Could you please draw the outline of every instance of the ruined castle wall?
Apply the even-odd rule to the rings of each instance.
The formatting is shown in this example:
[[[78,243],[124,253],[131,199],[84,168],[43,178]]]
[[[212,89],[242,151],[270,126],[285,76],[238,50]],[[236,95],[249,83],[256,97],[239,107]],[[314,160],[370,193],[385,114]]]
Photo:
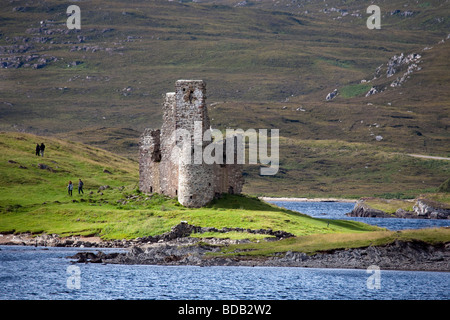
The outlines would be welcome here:
[[[175,91],[176,107],[175,117],[176,129],[180,128],[188,130],[193,136],[194,128],[194,121],[203,121],[202,134],[210,127],[210,123],[206,108],[206,84],[201,80],[178,80],[176,83],[176,93]]]
[[[214,173],[212,165],[200,164],[194,164],[193,153],[191,152],[181,152],[179,168],[178,187],[178,199],[181,204],[188,207],[199,207],[203,206],[212,200],[214,196]],[[191,139],[192,151],[194,139],[194,125],[196,121],[202,121],[202,135],[210,126],[209,120],[206,109],[206,90],[205,83],[200,80],[178,80],[176,83],[176,90],[175,94],[176,106],[175,117],[176,129],[182,129],[187,130],[191,135]],[[187,146],[180,146],[183,150]],[[203,142],[201,147],[203,150]]]
[[[195,121],[200,121],[202,138],[205,131],[210,128],[210,123],[205,102],[206,98],[206,90],[205,83],[201,80],[180,80],[176,82],[176,91],[172,93],[167,93],[165,99],[163,107],[163,125],[161,130],[146,129],[142,135],[139,150],[139,165],[140,177],[139,186],[141,191],[148,193],[156,192],[178,198],[179,202],[186,207],[201,207],[210,202],[216,194],[229,193],[241,193],[244,181],[242,173],[243,166],[236,164],[226,164],[225,151],[227,146],[224,146],[224,164],[194,164],[194,149],[203,151],[208,142],[201,141],[198,146],[194,146]],[[179,129],[185,129],[190,135],[192,140],[183,142],[183,138],[176,138],[175,134]]]
[[[214,176],[215,196],[219,195],[223,193],[238,194],[242,192],[242,188],[244,183],[244,178],[242,174],[243,170],[243,164],[237,164],[237,146],[238,145],[234,144],[234,156],[233,163],[226,163],[226,156],[227,140],[223,140],[223,158],[222,160],[223,164],[216,164],[214,168]]]
[[[160,176],[160,189],[158,192],[169,196],[176,197],[178,192],[178,164],[179,160],[175,151],[174,153],[175,141],[175,111],[176,107],[175,98],[175,93],[171,92],[166,94],[165,100],[163,106],[163,124],[161,130],[161,153]]]
[[[160,129],[155,130],[147,128],[143,133],[140,140],[139,151],[139,174],[140,178],[139,183],[139,188],[142,192],[149,193],[156,192],[160,189],[159,181],[160,177],[159,170],[161,158],[160,141]]]
[[[242,193],[242,189],[244,184],[243,167],[243,164],[229,164],[227,165],[226,166],[226,172],[228,188],[228,189],[223,191],[227,193],[238,194]]]
[[[179,184],[178,201],[183,205],[187,207],[201,207],[209,203],[214,197],[214,173],[212,165],[196,164],[181,164],[179,168]]]
[[[216,197],[223,193],[236,194],[240,194],[244,183],[244,179],[242,173],[243,165],[235,165],[228,164],[226,165],[215,165],[214,170],[214,192]]]

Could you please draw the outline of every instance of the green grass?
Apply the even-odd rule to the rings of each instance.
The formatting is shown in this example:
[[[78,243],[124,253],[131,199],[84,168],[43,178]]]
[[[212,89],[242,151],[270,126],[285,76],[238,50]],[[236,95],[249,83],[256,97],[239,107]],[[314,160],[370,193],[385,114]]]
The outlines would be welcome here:
[[[0,137],[1,165],[0,190],[2,194],[2,206],[11,205],[18,203],[23,206],[52,201],[68,202],[66,186],[70,180],[75,184],[75,193],[79,178],[83,180],[88,191],[97,190],[99,186],[108,185],[115,187],[136,183],[137,177],[137,163],[124,158],[99,149],[73,142],[60,140],[48,137],[39,137],[28,134],[1,132]],[[45,157],[35,156],[34,151],[35,145],[42,142],[46,143]],[[49,169],[40,169],[39,165],[45,165]],[[112,174],[103,171],[108,170]]]
[[[379,229],[359,222],[315,219],[303,214],[276,207],[251,196],[224,195],[221,199],[212,201],[207,207],[196,209],[189,209],[182,206],[174,199],[155,194],[151,196],[141,194],[137,188],[137,162],[114,155],[106,151],[77,143],[45,137],[16,133],[0,133],[0,169],[1,173],[0,202],[0,232],[31,233],[55,233],[63,236],[74,235],[96,235],[106,239],[133,238],[159,234],[169,231],[171,227],[183,221],[199,226],[221,228],[225,227],[282,230],[298,235],[323,233],[360,232]],[[79,177],[85,182],[84,194],[80,196],[75,188],[72,198],[67,194],[66,187],[68,181],[77,182]],[[35,142],[44,142],[47,146],[44,158],[33,155]],[[39,169],[38,164],[48,164],[53,170]],[[242,234],[232,233],[226,236],[233,238],[242,238]],[[99,190],[99,186],[110,186],[104,190]],[[104,169],[109,170],[113,174],[103,173]],[[251,239],[259,239],[258,235]]]
[[[159,234],[169,231],[171,227],[183,221],[199,226],[220,228],[227,227],[236,227],[254,229],[262,229],[283,230],[298,235],[321,233],[359,232],[378,229],[358,222],[315,219],[305,215],[266,204],[255,198],[250,199],[240,196],[228,196],[236,203],[242,202],[244,206],[238,209],[229,208],[228,202],[230,198],[226,197],[218,201],[212,208],[189,209],[182,207],[173,200],[167,198],[163,201],[152,199],[140,204],[132,203],[122,206],[117,206],[111,203],[107,204],[97,199],[96,202],[52,204],[36,207],[23,207],[3,213],[0,225],[0,232],[9,232],[54,233],[62,235],[97,235],[105,239],[133,238]],[[242,233],[230,233],[225,236],[232,238],[242,238]],[[253,234],[248,236],[253,239]],[[252,208],[252,202],[256,208]]]
[[[450,192],[446,191],[448,192],[429,193],[422,195],[421,194],[421,198],[429,199],[429,200],[442,203],[445,204],[450,205]]]
[[[447,180],[442,183],[439,187],[438,191],[440,192],[444,192],[449,193],[450,191],[450,178],[447,179]]]
[[[46,134],[47,158],[41,159],[32,156],[36,137],[17,134],[2,134],[0,142],[0,190],[1,230],[90,234],[97,234],[107,238],[131,237],[167,231],[180,220],[189,220],[207,226],[228,226],[227,223],[255,227],[292,228],[297,235],[358,230],[361,226],[332,224],[327,228],[313,219],[267,208],[263,204],[240,198],[231,198],[199,210],[185,210],[171,200],[158,197],[142,201],[116,202],[137,191],[137,163],[129,160],[137,158],[138,137],[145,127],[160,127],[162,94],[173,90],[176,79],[204,79],[207,84],[208,104],[217,103],[208,110],[213,128],[279,128],[281,136],[279,173],[273,177],[258,176],[259,167],[246,166],[245,193],[253,195],[304,197],[350,197],[382,195],[392,198],[413,198],[423,193],[434,192],[449,176],[449,162],[409,158],[407,153],[448,156],[449,76],[449,42],[437,45],[448,33],[450,19],[439,23],[435,18],[448,16],[449,6],[438,0],[409,4],[407,9],[421,12],[409,18],[385,15],[380,33],[365,28],[365,19],[348,16],[338,19],[339,13],[323,13],[323,2],[311,1],[301,8],[285,1],[258,1],[247,7],[234,7],[236,1],[224,0],[219,7],[211,0],[194,3],[136,0],[131,8],[125,1],[82,2],[82,31],[50,34],[46,43],[35,43],[44,33],[29,34],[26,30],[40,27],[40,21],[56,21],[45,28],[51,29],[64,28],[66,5],[54,0],[44,3],[29,3],[24,12],[12,10],[18,4],[8,3],[0,14],[2,23],[0,45],[8,47],[28,43],[33,47],[25,53],[2,54],[10,57],[35,53],[55,56],[59,60],[42,69],[18,68],[1,69],[0,130]],[[388,86],[385,92],[366,98],[363,94],[369,84],[352,84],[372,79],[375,68],[401,52],[420,52],[423,56],[422,70],[416,73],[400,88],[389,88],[390,79],[380,78],[370,84]],[[85,180],[85,201],[72,203],[66,192],[67,181]],[[328,6],[362,12],[368,6],[362,1],[328,0]],[[382,11],[387,12],[403,7],[403,1],[395,0],[382,3]],[[325,96],[335,88],[340,88],[341,94],[330,103],[325,103]],[[75,46],[99,47],[97,51],[71,50]],[[39,162],[50,166],[54,171],[37,169]],[[102,184],[112,186],[101,195],[97,191]],[[83,61],[77,67],[66,67],[72,61]],[[124,95],[123,88],[132,87],[131,95]],[[89,143],[89,147],[65,140]],[[426,46],[433,46],[433,50],[421,51]],[[91,146],[113,151],[114,155]],[[87,37],[82,44],[76,36]],[[377,135],[384,136],[382,141],[374,140]],[[111,171],[112,175],[102,173],[104,168]],[[78,202],[83,198],[73,195]]]
[[[350,85],[340,88],[339,91],[340,96],[346,98],[350,98],[358,96],[365,95],[369,90],[372,86],[371,84],[353,84],[355,85]]]
[[[364,201],[367,205],[374,209],[380,210],[390,214],[396,213],[397,209],[402,209],[406,211],[413,211],[413,206],[415,203],[415,201],[409,200],[387,199],[373,198],[369,198]]]
[[[219,255],[244,255],[269,256],[279,252],[298,251],[309,253],[326,250],[384,244],[400,239],[405,240],[421,240],[434,243],[450,241],[449,230],[445,228],[409,231],[393,232],[354,221],[318,219],[266,203],[253,196],[243,195],[225,195],[202,208],[184,208],[176,200],[158,194],[148,195],[142,194],[137,188],[137,165],[134,161],[114,155],[106,151],[77,143],[20,133],[0,133],[0,233],[56,234],[60,236],[80,235],[85,236],[98,236],[105,240],[124,239],[158,235],[168,231],[182,220],[196,226],[220,228],[268,229],[288,231],[297,237],[269,243],[263,239],[268,236],[241,232],[192,234],[196,237],[205,238],[210,237],[251,240],[250,244],[228,246]],[[75,190],[73,197],[67,195],[65,186],[68,179],[75,180],[79,177],[85,181],[85,194],[79,196]],[[35,156],[33,152],[35,142],[44,142],[47,146],[45,158]],[[45,163],[52,166],[52,170],[38,169],[37,163]],[[446,199],[441,195],[436,194],[433,199]],[[113,174],[104,174],[103,168],[110,170]],[[103,190],[98,188],[105,185],[111,186]]]

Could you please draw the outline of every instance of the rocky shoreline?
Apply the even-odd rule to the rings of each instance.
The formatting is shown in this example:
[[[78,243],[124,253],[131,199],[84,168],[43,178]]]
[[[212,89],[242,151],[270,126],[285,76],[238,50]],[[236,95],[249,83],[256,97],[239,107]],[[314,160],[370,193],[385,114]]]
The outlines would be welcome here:
[[[0,234],[0,245],[46,246],[55,247],[104,248],[130,248],[136,246],[142,246],[157,243],[166,243],[175,240],[187,238],[193,233],[200,234],[210,232],[222,233],[237,232],[266,235],[265,241],[275,241],[295,236],[293,234],[279,230],[275,231],[270,229],[255,229],[233,228],[225,228],[219,229],[212,227],[202,227],[191,225],[183,221],[170,229],[171,231],[155,236],[139,237],[135,239],[129,239],[105,241],[97,237],[90,237],[72,236],[62,238],[55,234],[43,234],[34,237],[32,234]],[[215,239],[215,243],[223,243],[224,241],[228,244],[233,244],[249,242],[248,240]],[[195,240],[199,238],[191,238]]]
[[[156,265],[179,266],[185,265],[206,267],[211,266],[240,266],[289,267],[366,269],[370,266],[375,265],[384,270],[433,271],[439,271],[450,272],[450,244],[432,245],[419,241],[397,241],[384,246],[371,246],[362,248],[333,250],[310,255],[300,252],[291,252],[281,253],[268,257],[253,257],[242,255],[228,256],[220,253],[222,246],[191,238],[185,238],[167,243],[152,244],[146,247],[133,247],[126,253],[81,252],[66,258],[73,259],[73,263],[87,263]]]
[[[370,207],[365,201],[372,199],[373,198],[362,198],[356,202],[354,209],[345,215],[352,217],[365,217],[388,218],[397,218],[420,219],[450,219],[450,209],[445,205],[431,201],[427,199],[416,199],[412,211],[405,210],[401,208],[392,213],[388,213],[384,211]]]
[[[104,241],[97,237],[74,237],[60,238],[55,235],[41,235],[34,237],[28,234],[24,235],[0,235],[0,245],[49,246],[53,247],[98,248],[98,250],[85,250],[67,258],[76,263],[129,264],[179,266],[183,265],[198,266],[250,266],[283,267],[338,268],[367,269],[370,265],[375,265],[382,269],[420,271],[441,271],[450,272],[450,243],[433,245],[420,241],[398,241],[382,246],[371,246],[359,248],[330,250],[309,255],[302,252],[281,252],[271,256],[251,256],[242,251],[236,251],[233,256],[221,253],[222,247],[232,244],[246,243],[250,240],[235,240],[209,237],[199,238],[190,236],[193,232],[200,233],[213,231],[226,233],[231,231],[266,234],[271,237],[261,241],[275,241],[293,236],[287,232],[261,229],[257,230],[234,228],[225,228],[221,229],[196,227],[183,222],[173,227],[171,231],[158,236],[124,240]],[[103,253],[100,248],[121,248],[127,251]]]

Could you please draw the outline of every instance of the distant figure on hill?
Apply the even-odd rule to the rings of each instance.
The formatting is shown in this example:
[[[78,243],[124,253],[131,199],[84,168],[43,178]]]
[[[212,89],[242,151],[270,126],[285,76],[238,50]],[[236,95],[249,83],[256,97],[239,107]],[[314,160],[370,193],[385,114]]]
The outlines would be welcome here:
[[[38,143],[36,145],[35,153],[36,151],[36,156],[39,156],[40,154],[40,147]]]
[[[73,185],[71,180],[70,182],[69,180],[69,183],[67,187],[68,191],[68,193],[71,197],[72,195]]]
[[[40,147],[40,151],[42,158],[44,155],[45,146],[44,143],[41,143]]]
[[[82,193],[84,194],[83,187],[84,184],[81,179],[79,179],[78,188],[78,192],[79,194]]]

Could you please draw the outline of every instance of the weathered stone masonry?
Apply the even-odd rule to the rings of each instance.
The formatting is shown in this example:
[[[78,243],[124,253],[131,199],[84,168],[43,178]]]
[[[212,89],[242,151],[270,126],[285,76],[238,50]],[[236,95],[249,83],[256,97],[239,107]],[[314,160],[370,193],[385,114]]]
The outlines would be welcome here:
[[[243,168],[241,164],[213,164],[196,164],[186,161],[185,153],[175,152],[176,145],[180,138],[175,135],[176,130],[183,129],[190,133],[193,143],[194,131],[194,123],[199,120],[202,125],[202,134],[211,127],[205,102],[206,98],[206,86],[202,80],[177,80],[175,87],[175,92],[167,93],[163,106],[163,124],[161,129],[146,129],[141,137],[139,152],[140,178],[139,187],[142,192],[149,193],[155,192],[174,197],[183,205],[189,207],[200,207],[206,205],[215,197],[223,193],[241,193],[244,181],[242,173]],[[208,142],[203,142],[201,151],[207,146]]]

